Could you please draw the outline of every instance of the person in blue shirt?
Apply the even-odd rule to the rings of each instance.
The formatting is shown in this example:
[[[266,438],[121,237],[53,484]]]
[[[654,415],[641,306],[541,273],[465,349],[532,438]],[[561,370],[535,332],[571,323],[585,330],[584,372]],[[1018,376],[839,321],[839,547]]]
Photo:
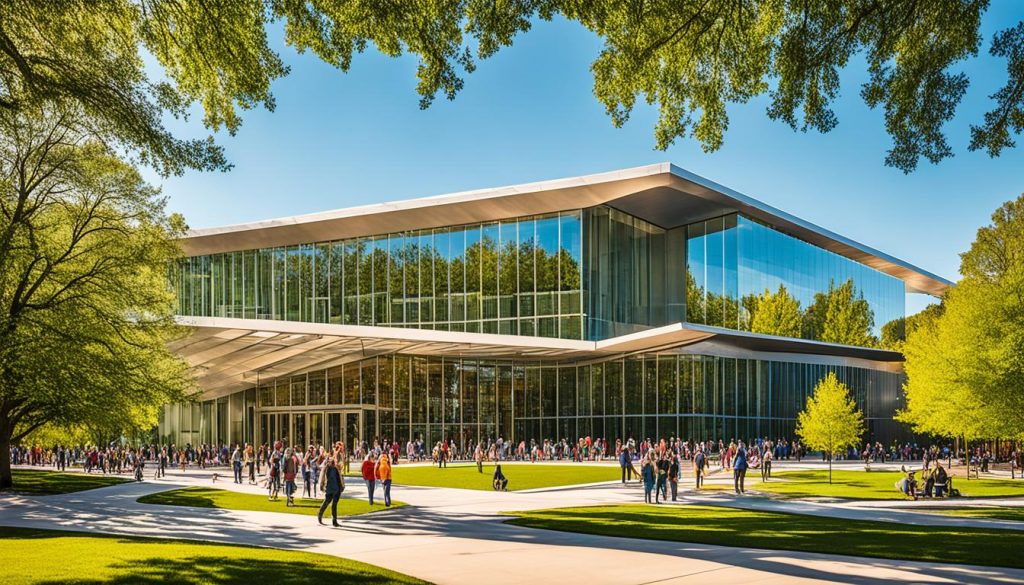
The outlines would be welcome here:
[[[649,452],[644,458],[643,466],[641,470],[641,474],[644,486],[645,502],[648,503],[652,503],[652,493],[654,489],[655,481],[655,468],[654,463],[651,458],[651,452]]]
[[[744,443],[740,441],[733,461],[734,479],[734,486],[736,494],[740,494],[745,492],[744,485],[745,476],[748,466],[748,455]]]

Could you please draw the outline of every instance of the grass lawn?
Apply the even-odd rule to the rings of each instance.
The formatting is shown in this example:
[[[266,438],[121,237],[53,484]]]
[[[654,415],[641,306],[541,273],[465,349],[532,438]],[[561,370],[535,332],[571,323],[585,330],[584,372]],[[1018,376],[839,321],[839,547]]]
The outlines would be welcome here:
[[[272,583],[276,584],[337,583],[389,584],[394,583],[425,583],[411,577],[368,564],[321,554],[189,541],[81,534],[73,532],[41,530],[4,527],[0,532],[0,557],[8,561],[0,564],[0,581],[6,585],[37,583],[114,584],[163,583]]]
[[[130,481],[127,477],[106,475],[99,473],[94,474],[74,473],[62,473],[43,470],[27,469],[12,469],[14,487],[6,491],[34,495],[48,495],[70,493],[120,484]]]
[[[746,489],[777,494],[795,498],[828,497],[863,499],[905,499],[894,487],[895,482],[904,475],[900,472],[833,470],[833,484],[828,484],[828,470],[782,472],[773,476],[772,480],[762,483],[759,476],[747,476]],[[1024,481],[997,479],[967,479],[959,477],[953,479],[953,486],[966,497],[997,497],[1024,496]],[[920,474],[916,474],[920,485]]]
[[[1024,548],[1024,531],[918,526],[882,522],[856,521],[804,515],[755,511],[709,506],[688,505],[678,506],[618,505],[613,506],[566,508],[515,513],[509,522],[521,526],[603,535],[665,540],[716,545],[840,554],[857,556],[1024,568],[1024,558],[1019,554]]]
[[[138,499],[140,503],[178,506],[287,513],[307,515],[317,515],[319,508],[322,503],[322,499],[294,498],[295,505],[290,507],[285,505],[285,498],[282,493],[278,501],[269,501],[266,495],[258,495],[205,487],[188,487],[144,496]],[[338,505],[339,516],[350,516],[389,509],[383,505],[383,498],[375,498],[375,504],[371,507],[364,498],[347,498],[344,494]],[[404,507],[405,503],[392,500],[391,508]],[[329,519],[330,513],[329,509],[326,514]]]
[[[617,466],[602,466],[578,464],[571,465],[524,464],[502,464],[502,472],[509,480],[508,489],[513,490],[520,490],[611,481],[621,478],[621,472]],[[458,464],[440,470],[435,466],[393,466],[393,480],[394,484],[484,490],[492,490],[493,464],[484,464],[483,473],[478,472],[475,464]]]
[[[931,510],[933,509],[915,510],[922,511],[932,512],[945,515],[972,518],[1007,520],[1024,522],[1024,507],[972,507],[970,508],[940,509]]]

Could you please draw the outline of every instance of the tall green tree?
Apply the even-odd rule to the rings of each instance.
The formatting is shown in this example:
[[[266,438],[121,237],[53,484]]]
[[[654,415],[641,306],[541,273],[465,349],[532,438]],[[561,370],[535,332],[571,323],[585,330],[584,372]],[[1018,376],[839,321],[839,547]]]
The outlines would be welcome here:
[[[641,3],[606,0],[454,0],[438,2],[247,0],[212,2],[200,0],[10,0],[0,4],[0,108],[12,110],[43,101],[78,105],[121,145],[164,172],[228,168],[222,150],[209,140],[185,140],[174,136],[162,123],[166,115],[183,116],[198,103],[207,127],[235,132],[241,123],[240,111],[262,106],[273,110],[272,82],[289,71],[268,44],[268,30],[283,29],[285,43],[347,72],[356,54],[372,47],[389,56],[414,55],[420,107],[427,107],[439,93],[451,99],[464,87],[463,77],[541,20],[564,18],[582,25],[600,38],[604,46],[593,63],[594,93],[616,126],[624,125],[640,101],[658,109],[655,143],[662,150],[678,139],[693,138],[708,152],[721,148],[729,123],[728,106],[767,94],[767,115],[797,130],[828,132],[839,123],[833,104],[840,92],[840,72],[852,63],[865,67],[866,79],[859,91],[867,106],[883,110],[885,127],[893,142],[885,163],[910,172],[922,157],[934,163],[953,155],[943,127],[953,117],[970,81],[962,66],[985,44],[979,29],[989,0],[836,0],[822,3],[787,0],[649,0]],[[988,44],[989,53],[1006,61],[1007,74],[983,118],[971,127],[969,146],[995,156],[1012,146],[1024,123],[1024,23],[1001,23]],[[149,55],[158,67],[146,68]]]
[[[831,282],[827,291],[816,294],[814,302],[805,313],[804,326],[804,337],[825,342],[867,347],[875,347],[879,342],[872,332],[874,321],[873,313],[869,304],[857,291],[853,279],[848,279],[838,286]]]
[[[803,443],[811,449],[823,451],[828,456],[829,466],[829,483],[832,484],[832,462],[833,456],[850,446],[857,446],[864,432],[863,414],[850,394],[848,386],[839,381],[834,372],[829,372],[815,387],[813,395],[808,397],[805,408],[798,415],[796,432]]]
[[[1024,438],[1024,337],[1024,199],[1024,195],[999,207],[993,215],[991,224],[980,229],[970,249],[961,256],[961,280],[945,296],[942,310],[928,319],[927,324],[909,333],[906,345],[906,407],[900,416],[922,432],[967,438]]]
[[[802,315],[799,301],[792,296],[784,285],[780,284],[778,289],[774,294],[767,288],[757,297],[751,317],[751,331],[756,333],[799,338],[802,330]]]
[[[0,488],[12,485],[9,445],[46,426],[100,429],[114,433],[155,424],[158,407],[166,402],[184,399],[190,387],[186,365],[168,351],[167,344],[178,331],[173,322],[173,298],[166,272],[179,252],[175,239],[185,227],[179,218],[167,217],[159,192],[146,184],[134,168],[119,159],[82,115],[64,108],[31,111],[0,110]]]

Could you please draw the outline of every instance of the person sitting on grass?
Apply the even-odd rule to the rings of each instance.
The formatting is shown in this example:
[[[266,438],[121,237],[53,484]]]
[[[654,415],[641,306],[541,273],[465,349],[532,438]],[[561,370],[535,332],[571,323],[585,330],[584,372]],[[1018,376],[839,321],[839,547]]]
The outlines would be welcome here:
[[[909,470],[906,477],[902,478],[896,482],[896,489],[906,496],[912,497],[915,501],[918,499],[917,494],[917,482],[915,478],[915,472]]]
[[[493,477],[493,489],[496,491],[507,491],[508,480],[502,471],[500,464],[496,464],[495,471]]]
[[[945,497],[948,492],[948,486],[950,482],[949,477],[943,466],[937,463],[937,465],[932,475],[934,482],[934,496],[937,498]]]

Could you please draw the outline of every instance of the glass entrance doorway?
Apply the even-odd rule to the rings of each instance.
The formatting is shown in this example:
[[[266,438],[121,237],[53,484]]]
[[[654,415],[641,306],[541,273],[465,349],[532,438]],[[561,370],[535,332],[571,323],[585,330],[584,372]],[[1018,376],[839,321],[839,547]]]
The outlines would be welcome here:
[[[330,412],[326,413],[327,424],[326,427],[327,434],[324,445],[332,445],[338,441],[343,441],[350,453],[354,451],[354,447],[357,442],[362,439],[361,435],[362,423],[362,411],[350,411]]]

